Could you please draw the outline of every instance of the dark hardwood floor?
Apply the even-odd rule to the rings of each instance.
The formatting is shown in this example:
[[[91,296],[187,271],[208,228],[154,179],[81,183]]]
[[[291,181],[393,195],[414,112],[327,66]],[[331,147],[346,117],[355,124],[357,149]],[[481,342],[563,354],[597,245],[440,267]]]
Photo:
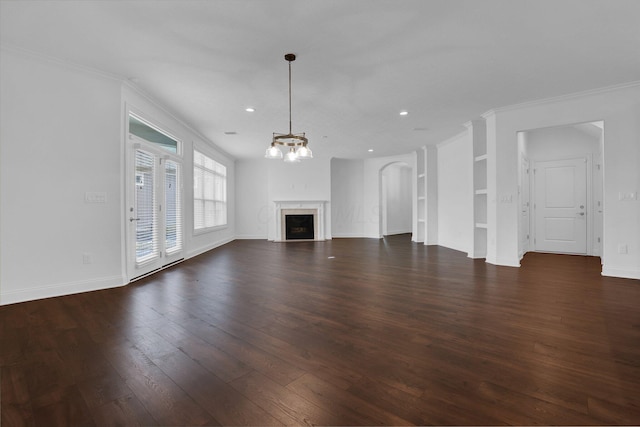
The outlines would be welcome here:
[[[100,291],[0,307],[1,426],[136,425],[473,425],[534,424],[577,425],[640,424],[640,281],[601,277],[598,258],[527,253],[520,269],[494,266],[452,250],[412,243],[406,235],[383,239],[338,239],[327,242],[270,243],[266,241],[237,241],[122,288]]]

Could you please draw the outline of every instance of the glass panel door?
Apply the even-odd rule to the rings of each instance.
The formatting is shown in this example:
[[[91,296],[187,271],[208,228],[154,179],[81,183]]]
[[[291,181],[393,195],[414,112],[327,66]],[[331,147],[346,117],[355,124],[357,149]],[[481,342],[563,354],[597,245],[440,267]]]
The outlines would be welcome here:
[[[135,224],[135,261],[137,266],[151,261],[159,257],[158,238],[158,220],[157,211],[158,207],[155,186],[156,164],[158,160],[157,156],[153,154],[137,148],[135,155],[135,217],[128,219]]]
[[[172,254],[182,249],[182,226],[181,203],[181,184],[180,165],[176,162],[168,159],[165,163],[165,207],[165,250],[167,254]]]
[[[174,262],[182,258],[183,242],[182,197],[182,167],[180,159],[145,141],[132,143],[129,156],[128,195],[127,223],[128,227],[127,249],[128,276],[130,280],[140,277]]]

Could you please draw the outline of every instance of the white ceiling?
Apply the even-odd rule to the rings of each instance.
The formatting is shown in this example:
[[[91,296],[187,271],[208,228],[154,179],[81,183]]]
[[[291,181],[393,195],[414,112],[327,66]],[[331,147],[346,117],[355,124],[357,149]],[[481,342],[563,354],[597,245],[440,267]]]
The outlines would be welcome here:
[[[316,156],[354,158],[406,153],[421,146],[436,143],[464,130],[462,124],[493,108],[580,91],[640,80],[640,0],[206,0],[0,1],[0,40],[4,46],[25,49],[107,72],[130,80],[228,153],[239,158],[261,157],[274,132],[288,132],[288,72],[284,54],[292,51],[299,57],[293,64],[293,132],[306,132]],[[256,108],[254,114],[243,111],[249,106]],[[402,109],[409,111],[409,116],[398,116]]]

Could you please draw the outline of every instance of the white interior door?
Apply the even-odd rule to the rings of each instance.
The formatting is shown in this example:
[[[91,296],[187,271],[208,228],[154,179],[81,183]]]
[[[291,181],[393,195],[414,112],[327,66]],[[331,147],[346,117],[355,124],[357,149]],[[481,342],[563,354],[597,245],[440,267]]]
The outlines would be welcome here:
[[[581,254],[587,254],[587,188],[586,159],[577,159],[536,162],[534,178],[535,196],[535,236],[534,245],[536,251]]]
[[[126,221],[128,225],[127,251],[128,255],[128,271],[129,279],[134,279],[156,270],[181,258],[182,254],[182,234],[181,163],[153,145],[142,143],[136,143],[131,146],[130,163],[131,174],[128,183],[128,209]]]

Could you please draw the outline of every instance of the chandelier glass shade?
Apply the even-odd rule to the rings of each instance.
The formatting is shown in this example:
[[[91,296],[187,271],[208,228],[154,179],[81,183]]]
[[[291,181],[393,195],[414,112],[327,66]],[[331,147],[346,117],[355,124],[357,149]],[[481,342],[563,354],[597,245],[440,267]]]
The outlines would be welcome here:
[[[289,53],[283,57],[288,61],[289,71],[289,133],[285,134],[277,133],[273,133],[272,141],[265,154],[265,158],[272,159],[284,159],[285,162],[293,163],[301,160],[314,158],[312,152],[308,145],[308,140],[304,133],[292,134],[291,83],[291,62],[296,59],[295,54]],[[289,151],[284,155],[278,146],[288,147]]]

